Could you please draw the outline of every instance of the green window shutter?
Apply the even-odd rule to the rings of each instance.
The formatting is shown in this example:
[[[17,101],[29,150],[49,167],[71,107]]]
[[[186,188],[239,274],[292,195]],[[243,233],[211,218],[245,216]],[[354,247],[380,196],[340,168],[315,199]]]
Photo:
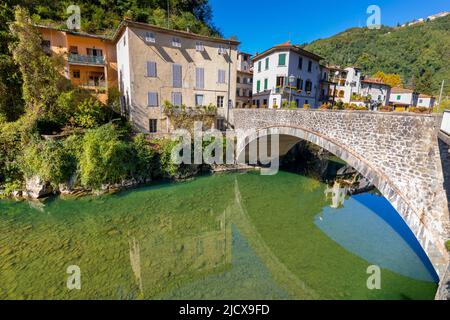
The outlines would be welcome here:
[[[285,66],[286,64],[286,54],[279,54],[279,66]]]
[[[268,88],[268,79],[265,79],[264,82],[264,90],[267,90]]]
[[[261,85],[261,81],[259,79],[257,82],[257,92],[261,91],[260,90]]]
[[[269,68],[269,58],[266,58],[265,63],[265,69],[268,70]]]
[[[258,66],[258,72],[261,72],[261,64],[262,66],[261,61],[259,61]]]

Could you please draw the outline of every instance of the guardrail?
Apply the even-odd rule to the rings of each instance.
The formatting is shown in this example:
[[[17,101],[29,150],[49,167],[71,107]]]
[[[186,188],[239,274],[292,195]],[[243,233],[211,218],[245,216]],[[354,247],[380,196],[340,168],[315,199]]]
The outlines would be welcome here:
[[[86,64],[100,65],[104,65],[105,64],[105,60],[103,56],[90,56],[86,55],[70,54],[69,57],[69,63]]]
[[[444,113],[442,122],[441,127],[441,131],[442,131],[447,134],[450,135],[450,110],[445,110]]]

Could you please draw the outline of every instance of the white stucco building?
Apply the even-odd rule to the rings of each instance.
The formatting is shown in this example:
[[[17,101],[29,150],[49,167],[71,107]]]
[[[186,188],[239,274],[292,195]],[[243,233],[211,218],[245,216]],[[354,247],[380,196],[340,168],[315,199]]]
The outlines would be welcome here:
[[[391,87],[379,79],[364,77],[360,69],[355,67],[348,67],[344,69],[336,66],[329,66],[331,77],[331,81],[336,85],[331,85],[330,91],[330,96],[336,100],[351,104],[364,105],[368,104],[370,107],[382,104],[383,105],[388,105]]]
[[[401,88],[395,87],[397,88],[392,88],[389,100],[389,104],[393,106],[397,109],[406,109],[413,106],[416,106],[418,101],[418,94],[412,90],[408,89]]]
[[[435,98],[431,96],[424,94],[420,94],[418,97],[417,103],[417,107],[423,107],[430,108],[434,108],[435,102]]]
[[[257,55],[253,59],[253,97],[252,104],[259,108],[280,108],[289,103],[289,101],[295,102],[297,107],[303,107],[306,103],[312,107],[316,107],[320,105],[322,99],[328,95],[328,85],[325,81],[329,78],[327,69],[322,69],[319,62],[322,58],[316,55],[288,42],[282,44],[275,46]]]

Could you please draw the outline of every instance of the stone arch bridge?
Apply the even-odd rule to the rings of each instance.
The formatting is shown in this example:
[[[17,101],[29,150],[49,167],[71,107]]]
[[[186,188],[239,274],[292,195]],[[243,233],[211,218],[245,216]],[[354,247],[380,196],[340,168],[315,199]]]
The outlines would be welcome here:
[[[449,208],[449,190],[444,187],[449,185],[450,160],[449,151],[450,146],[444,144],[438,138],[441,117],[434,115],[423,115],[400,113],[389,113],[361,111],[296,110],[245,109],[234,109],[233,113],[235,129],[257,129],[241,138],[242,143],[238,150],[244,150],[246,144],[260,136],[269,135],[279,135],[280,155],[285,154],[301,139],[314,143],[341,158],[372,182],[394,207],[410,228],[427,254],[440,277],[444,276],[449,260],[449,255],[445,247],[445,241],[450,238]]]

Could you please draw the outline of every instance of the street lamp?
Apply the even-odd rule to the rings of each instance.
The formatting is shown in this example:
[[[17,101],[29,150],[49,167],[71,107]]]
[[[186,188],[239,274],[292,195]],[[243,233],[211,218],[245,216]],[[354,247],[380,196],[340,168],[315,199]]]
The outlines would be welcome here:
[[[289,87],[290,85],[289,90],[289,109],[291,106],[291,101],[292,91],[292,87],[296,79],[297,78],[293,75],[292,75],[290,76],[289,77]]]

